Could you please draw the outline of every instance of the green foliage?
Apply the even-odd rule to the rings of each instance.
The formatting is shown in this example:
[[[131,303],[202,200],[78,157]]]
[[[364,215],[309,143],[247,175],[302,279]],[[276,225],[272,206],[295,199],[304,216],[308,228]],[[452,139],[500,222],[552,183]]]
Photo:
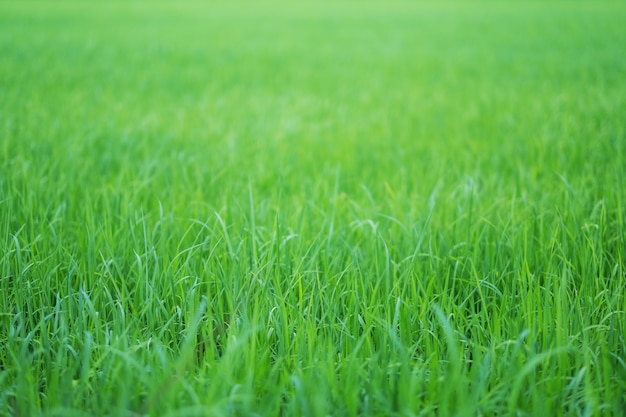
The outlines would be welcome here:
[[[5,3],[0,9],[0,415],[337,416],[621,415],[626,407],[626,227],[626,54],[626,7],[621,3],[313,4],[93,3]]]

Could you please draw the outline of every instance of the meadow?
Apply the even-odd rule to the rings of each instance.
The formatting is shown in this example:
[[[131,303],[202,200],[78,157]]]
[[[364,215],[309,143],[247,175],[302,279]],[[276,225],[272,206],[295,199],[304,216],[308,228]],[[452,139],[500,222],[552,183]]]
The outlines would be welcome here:
[[[359,3],[59,2],[0,2],[0,416],[621,416],[626,408],[626,4],[622,2],[363,2]]]

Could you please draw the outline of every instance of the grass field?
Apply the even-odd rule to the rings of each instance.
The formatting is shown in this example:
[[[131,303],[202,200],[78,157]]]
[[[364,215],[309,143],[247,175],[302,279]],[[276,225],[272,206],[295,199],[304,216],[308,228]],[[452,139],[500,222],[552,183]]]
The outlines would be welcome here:
[[[621,416],[626,406],[626,2],[356,3],[129,3],[1,2],[0,7],[0,416],[138,416]]]

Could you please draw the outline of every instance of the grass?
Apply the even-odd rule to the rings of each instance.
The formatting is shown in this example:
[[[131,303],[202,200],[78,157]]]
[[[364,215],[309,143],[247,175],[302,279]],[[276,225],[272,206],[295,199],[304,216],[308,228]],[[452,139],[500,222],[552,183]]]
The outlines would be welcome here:
[[[626,407],[626,226],[626,25],[624,3],[410,3],[266,4],[2,2],[0,10],[0,415],[327,416],[419,416],[536,415],[619,416]]]

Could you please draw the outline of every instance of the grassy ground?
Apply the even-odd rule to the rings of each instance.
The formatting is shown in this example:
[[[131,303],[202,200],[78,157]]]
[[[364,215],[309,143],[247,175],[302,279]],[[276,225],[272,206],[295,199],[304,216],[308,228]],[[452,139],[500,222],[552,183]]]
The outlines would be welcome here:
[[[165,3],[2,3],[0,12],[0,415],[336,416],[621,415],[626,407],[626,53],[625,3],[380,3],[318,5]]]

